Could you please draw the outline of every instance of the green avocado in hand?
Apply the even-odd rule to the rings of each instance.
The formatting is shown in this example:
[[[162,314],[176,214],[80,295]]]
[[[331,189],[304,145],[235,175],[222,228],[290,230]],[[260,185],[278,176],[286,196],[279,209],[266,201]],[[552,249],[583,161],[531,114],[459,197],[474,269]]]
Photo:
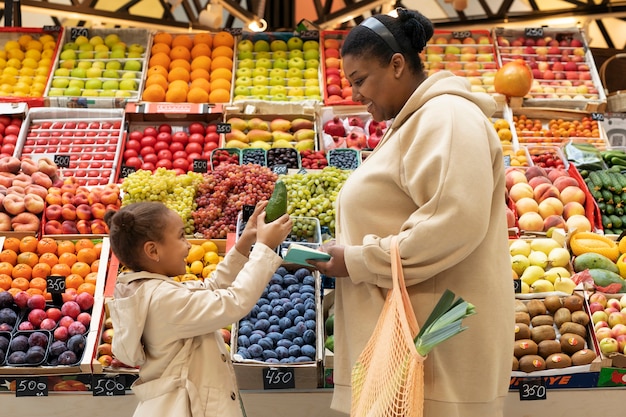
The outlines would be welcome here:
[[[287,190],[285,185],[282,180],[277,180],[272,194],[265,209],[266,214],[265,221],[267,224],[277,219],[283,215],[287,212]]]

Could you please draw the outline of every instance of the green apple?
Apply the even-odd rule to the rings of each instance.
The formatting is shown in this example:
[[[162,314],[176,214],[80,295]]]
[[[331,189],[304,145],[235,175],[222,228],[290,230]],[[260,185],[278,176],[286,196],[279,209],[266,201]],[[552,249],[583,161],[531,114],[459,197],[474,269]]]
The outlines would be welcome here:
[[[134,43],[128,46],[128,51],[129,53],[133,52],[141,54],[143,54],[145,50],[145,48],[143,45],[136,43]]]
[[[271,100],[274,101],[288,101],[288,99],[286,93],[279,93],[274,95],[273,95]]]
[[[253,95],[260,96],[264,96],[268,94],[269,92],[269,90],[267,86],[260,85],[256,85],[251,88],[251,94]]]
[[[93,59],[95,55],[93,51],[82,51],[78,53],[77,58],[83,60]]]
[[[90,61],[80,61],[76,64],[76,68],[80,68],[86,70],[90,68],[91,68],[92,64]]]
[[[252,77],[252,70],[249,68],[238,68],[236,71],[236,77]]]
[[[142,65],[143,64],[139,61],[135,60],[129,60],[124,63],[123,68],[126,71],[141,71]]]
[[[51,84],[53,88],[62,89],[67,88],[69,85],[69,81],[71,81],[67,78],[60,78],[54,77]]]
[[[293,78],[288,78],[287,82],[287,86],[292,87],[302,87],[304,83],[302,78],[298,77],[291,77]]]
[[[301,38],[296,36],[292,36],[287,42],[288,49],[291,51],[292,50],[302,50],[303,44],[303,42]]]
[[[269,80],[266,76],[260,75],[256,76],[252,79],[252,84],[255,86],[266,86],[269,84]]]
[[[320,95],[320,90],[318,86],[306,86],[304,90],[304,94],[307,96],[316,96]]]
[[[293,57],[295,58],[290,58],[288,61],[288,67],[291,68],[297,68],[301,70],[305,69],[305,62],[302,58],[298,57]]]
[[[285,50],[280,50],[273,52],[272,57],[274,59],[278,59],[280,58],[287,59],[288,55],[288,52]]]
[[[90,45],[89,42],[89,38],[83,35],[79,35],[74,39],[74,43],[79,46],[84,45]]]
[[[87,89],[83,90],[81,95],[87,97],[95,97],[99,96],[99,91],[95,89]]]
[[[74,88],[83,89],[84,87],[84,82],[83,80],[75,79],[71,79],[69,83],[68,88]]]
[[[283,40],[277,39],[275,40],[274,40],[270,43],[270,47],[271,51],[275,52],[276,51],[287,51],[288,49],[287,43]]]
[[[132,96],[131,92],[127,90],[119,90],[115,92],[115,97],[122,98],[128,98]]]
[[[303,72],[302,70],[295,67],[293,67],[288,69],[286,74],[286,78],[302,78],[303,74]]]
[[[135,52],[128,52],[126,57],[130,59],[135,59],[142,58],[143,54],[139,52],[133,51]]]
[[[250,50],[239,50],[237,56],[238,60],[240,61],[246,59],[253,59],[254,57],[254,55],[252,51]]]
[[[237,96],[249,96],[250,94],[250,90],[249,86],[239,85],[237,86],[236,86],[234,90],[234,94]]]
[[[284,86],[285,82],[285,78],[283,77],[275,77],[273,76],[269,78],[269,85],[272,86]]]
[[[72,42],[67,42],[69,43],[64,44],[62,48],[62,51],[69,50],[76,50],[78,49],[78,45],[76,43]]]
[[[97,35],[96,36],[92,36],[89,40],[89,43],[95,46],[102,45],[104,44],[104,41],[102,37]]]
[[[287,95],[292,97],[297,96],[295,97],[300,97],[304,96],[304,88],[300,87],[290,87],[292,88],[288,88],[288,92]]]
[[[249,99],[249,96],[245,95],[236,95],[233,99],[234,102],[239,101],[241,101]]]
[[[303,51],[312,50],[319,50],[319,42],[314,40],[306,40],[308,41],[304,41],[302,45],[302,49]]]
[[[286,69],[288,68],[288,63],[287,59],[283,58],[278,58],[273,60],[273,68],[277,68]]]
[[[248,51],[252,52],[254,49],[254,45],[252,41],[248,39],[245,39],[238,42],[237,47],[238,51]]]
[[[104,39],[104,43],[110,48],[114,45],[118,43],[120,40],[119,36],[117,34],[113,33],[106,35]]]
[[[119,77],[119,73],[117,70],[109,69],[105,69],[102,74],[102,77],[105,78],[118,79]]]
[[[304,84],[306,86],[319,86],[319,80],[316,76],[316,78],[309,78],[305,79]]]
[[[281,94],[286,95],[287,89],[284,85],[275,85],[270,88],[269,94],[273,96],[275,96]]]
[[[110,50],[108,46],[103,44],[99,44],[94,46],[94,52],[107,52],[107,54]]]
[[[115,70],[120,70],[122,67],[121,61],[113,60],[107,62],[105,67],[106,69]]]
[[[311,68],[315,69],[319,68],[319,61],[316,59],[310,59],[305,61],[305,67],[307,68]]]
[[[84,68],[78,67],[76,68],[75,68],[70,71],[70,75],[71,77],[80,78],[86,78],[86,71]]]
[[[267,68],[263,67],[257,67],[252,70],[252,77],[261,76],[267,77],[269,76],[269,72]]]
[[[81,89],[77,87],[68,87],[64,89],[64,96],[80,96],[81,94]]]
[[[85,74],[87,78],[100,78],[102,75],[102,69],[95,67],[92,66],[92,67],[86,70]]]
[[[264,51],[256,53],[255,59],[257,60],[262,59],[266,59],[270,60],[272,59],[272,55],[271,52],[267,51]]]
[[[248,77],[240,77],[235,79],[235,86],[243,86],[247,87],[252,86],[252,78]]]
[[[51,88],[48,92],[48,96],[63,96],[64,94],[64,89],[60,88]]]
[[[78,50],[81,51],[86,52],[90,52],[94,51],[94,46],[91,44],[87,42],[88,43],[84,43],[80,44]]]
[[[74,60],[77,58],[77,54],[75,50],[69,49],[62,51],[59,56],[61,60]]]
[[[270,51],[270,45],[268,41],[264,40],[261,39],[254,42],[254,52],[266,52]]]
[[[108,59],[109,57],[109,52],[107,51],[99,51],[94,53],[94,59]]]
[[[102,89],[105,90],[118,90],[119,88],[119,82],[116,80],[107,80],[102,83]]]
[[[252,59],[244,59],[238,63],[238,68],[248,68],[252,69],[255,68],[255,61]]]
[[[126,52],[127,48],[126,42],[120,41],[114,44],[115,45],[110,46],[110,50],[113,51],[120,50]]]
[[[130,90],[134,91],[138,89],[137,81],[134,79],[122,79],[124,80],[120,81],[119,86],[120,90]]]
[[[57,76],[62,77],[69,77],[70,75],[70,69],[66,68],[59,68],[54,71],[54,76],[57,77]]]
[[[318,76],[319,73],[317,68],[308,68],[304,70],[303,77],[306,79],[313,79],[317,80],[319,75]]]
[[[116,50],[112,50],[109,55],[111,59],[124,59],[126,56],[126,54],[124,50],[118,49]]]
[[[261,59],[257,59],[255,65],[256,68],[263,67],[269,70],[270,69],[272,69],[272,62],[270,59],[262,58]]]
[[[303,51],[302,51],[298,49],[294,49],[289,51],[288,56],[289,59],[294,58],[299,58],[303,59]]]
[[[99,96],[102,97],[115,97],[116,93],[116,91],[111,89],[112,90],[102,90],[99,92]]]
[[[124,71],[121,77],[123,79],[137,79],[138,77],[138,76],[137,72],[131,71]]]
[[[93,68],[105,69],[106,65],[107,64],[103,61],[94,61],[92,65]]]
[[[307,60],[312,59],[320,60],[319,59],[319,51],[315,49],[308,49],[303,52],[303,59]]]
[[[269,71],[269,76],[272,77],[278,77],[285,78],[286,76],[286,69],[278,68],[274,68]]]

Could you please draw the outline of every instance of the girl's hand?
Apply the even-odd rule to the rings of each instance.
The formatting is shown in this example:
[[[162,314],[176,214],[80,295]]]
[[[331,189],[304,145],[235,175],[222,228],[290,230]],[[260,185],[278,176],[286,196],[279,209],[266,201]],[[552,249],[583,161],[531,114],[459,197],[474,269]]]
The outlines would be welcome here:
[[[236,244],[236,248],[240,253],[244,254],[248,254],[252,246],[257,239],[257,226],[259,215],[263,212],[269,201],[265,200],[257,203],[254,211],[246,223],[246,225]]]
[[[271,248],[276,248],[283,242],[284,242],[291,232],[293,227],[293,223],[289,215],[285,214],[277,219],[270,223],[265,223],[265,218],[266,214],[264,210],[263,212],[259,214],[257,222],[257,242],[262,243]]]

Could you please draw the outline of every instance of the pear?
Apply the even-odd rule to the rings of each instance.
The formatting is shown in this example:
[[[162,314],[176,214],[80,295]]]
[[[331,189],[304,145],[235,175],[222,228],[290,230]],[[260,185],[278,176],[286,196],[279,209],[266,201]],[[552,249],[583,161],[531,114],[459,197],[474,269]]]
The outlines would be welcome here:
[[[246,143],[236,139],[232,139],[228,141],[227,141],[225,145],[226,148],[236,148],[240,149],[247,148],[249,147],[248,143]]]
[[[524,271],[530,264],[530,263],[527,257],[521,254],[518,254],[511,257],[511,266],[513,271],[519,276],[521,276]]]
[[[542,267],[535,265],[529,265],[524,271],[520,277],[521,281],[526,282],[529,286],[533,284],[532,283],[541,278],[545,275],[545,271]]]
[[[236,117],[231,117],[233,118],[228,119],[227,123],[231,124],[231,129],[236,129],[241,131],[245,131],[248,127],[248,123],[244,120],[240,118]]]
[[[315,146],[315,143],[313,139],[306,139],[304,140],[299,141],[295,144],[295,148],[300,152],[304,151],[305,150],[314,150]]]
[[[571,256],[569,250],[563,247],[558,247],[551,250],[548,255],[548,262],[550,266],[555,267],[566,267],[570,262]]]
[[[530,244],[531,246],[531,250],[540,251],[548,255],[552,249],[559,247],[563,247],[563,245],[558,243],[557,241],[551,238],[537,238],[532,240]]]
[[[511,242],[509,247],[510,255],[513,256],[519,254],[521,254],[527,257],[531,253],[530,241],[526,239],[516,239]]]
[[[522,281],[521,284],[521,292],[522,294],[526,294],[530,293],[530,287],[527,283]]]
[[[555,280],[561,277],[566,278],[572,277],[571,276],[571,274],[566,268],[562,267],[554,267],[547,269],[544,278],[548,280],[554,284]]]
[[[266,150],[271,149],[271,144],[267,142],[263,141],[253,141],[255,142],[251,142],[249,145],[250,148],[258,148]]]
[[[576,287],[576,283],[570,278],[561,277],[556,280],[554,284],[554,290],[560,292],[566,293],[571,295],[571,293],[572,295],[575,287]]]
[[[250,119],[247,124],[247,128],[251,130],[258,130],[269,131],[269,123],[266,121],[257,117]]]
[[[540,278],[533,282],[530,286],[532,290],[533,293],[546,292],[552,292],[555,290],[554,285],[550,281],[546,279]]]
[[[269,126],[271,131],[273,132],[277,131],[288,132],[291,128],[291,121],[282,118],[278,118],[271,121]]]
[[[535,250],[531,250],[531,252],[528,256],[528,258],[530,265],[534,265],[539,266],[543,269],[545,269],[548,265],[548,255],[545,253],[541,251]]]

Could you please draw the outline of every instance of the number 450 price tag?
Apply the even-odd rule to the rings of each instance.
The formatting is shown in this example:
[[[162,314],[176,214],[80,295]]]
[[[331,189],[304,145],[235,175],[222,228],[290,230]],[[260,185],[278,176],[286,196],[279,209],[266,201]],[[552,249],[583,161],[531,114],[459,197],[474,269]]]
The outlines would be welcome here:
[[[547,397],[546,387],[542,377],[538,377],[536,378],[527,378],[522,380],[519,387],[520,400],[545,400]]]
[[[295,388],[295,377],[293,368],[263,368],[263,377],[264,389],[290,389]]]

